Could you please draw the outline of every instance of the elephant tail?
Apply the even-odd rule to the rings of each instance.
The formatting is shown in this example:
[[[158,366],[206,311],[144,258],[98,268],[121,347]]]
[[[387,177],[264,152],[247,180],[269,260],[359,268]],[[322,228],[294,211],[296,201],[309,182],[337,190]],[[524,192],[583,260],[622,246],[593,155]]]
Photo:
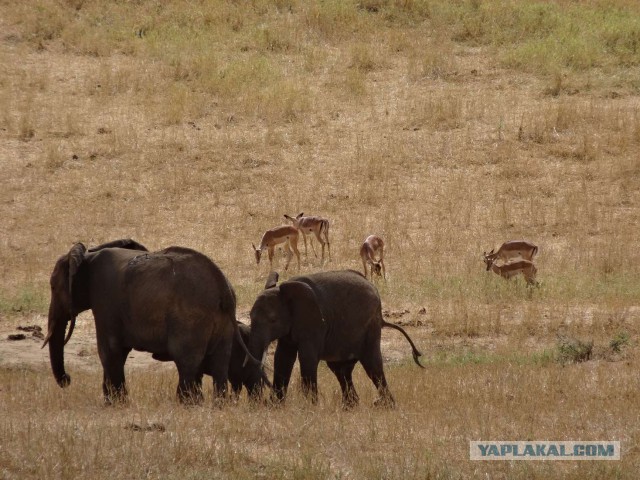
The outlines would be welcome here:
[[[418,366],[424,369],[425,367],[419,362],[418,357],[422,356],[422,353],[418,351],[415,345],[409,336],[404,329],[397,325],[387,322],[383,320],[382,325],[383,327],[387,327],[395,329],[399,331],[403,334],[410,344],[412,349],[412,353],[414,361]]]

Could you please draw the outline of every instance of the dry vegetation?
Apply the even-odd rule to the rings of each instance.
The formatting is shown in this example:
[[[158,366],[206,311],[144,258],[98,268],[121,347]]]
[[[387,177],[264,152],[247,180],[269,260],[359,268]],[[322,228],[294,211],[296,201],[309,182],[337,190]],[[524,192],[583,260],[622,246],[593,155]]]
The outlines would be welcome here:
[[[556,1],[464,0],[318,0],[188,1],[0,0],[0,331],[0,478],[191,478],[220,477],[355,478],[635,478],[640,467],[639,293],[640,289],[640,5],[634,0]],[[313,409],[295,392],[284,409],[266,409],[241,402],[223,409],[181,407],[174,402],[175,374],[172,369],[135,368],[129,373],[130,405],[110,409],[101,405],[99,360],[92,350],[86,368],[70,368],[74,383],[63,392],[52,379],[43,350],[38,362],[12,362],[6,331],[26,322],[46,323],[49,275],[56,258],[78,240],[92,245],[129,236],[154,249],[178,244],[202,250],[221,266],[235,286],[243,315],[263,285],[267,267],[255,265],[250,245],[268,228],[301,211],[331,218],[332,261],[326,268],[359,268],[358,245],[371,232],[384,237],[388,282],[378,284],[386,308],[398,314],[425,353],[426,373],[412,366],[404,341],[385,331],[388,379],[400,408],[390,412],[373,409],[373,389],[360,368],[356,374],[363,405],[353,413],[339,410],[338,384],[323,367],[320,405]],[[468,441],[481,439],[621,440],[621,462],[469,462]],[[521,281],[508,283],[485,271],[480,254],[505,240],[525,237],[539,245],[538,289],[526,289]],[[84,315],[72,342],[92,336],[91,315]],[[320,265],[310,256],[301,270],[316,271]]]

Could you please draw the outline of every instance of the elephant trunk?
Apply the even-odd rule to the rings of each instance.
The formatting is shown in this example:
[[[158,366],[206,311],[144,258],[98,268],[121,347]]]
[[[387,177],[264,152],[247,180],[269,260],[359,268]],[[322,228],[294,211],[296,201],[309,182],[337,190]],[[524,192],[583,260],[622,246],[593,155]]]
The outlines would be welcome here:
[[[43,348],[48,342],[49,348],[49,353],[52,370],[55,379],[60,387],[65,387],[69,385],[71,380],[70,376],[65,372],[64,361],[65,330],[67,322],[62,315],[56,315],[52,304],[49,314],[48,332]]]
[[[252,330],[249,341],[248,347],[249,351],[254,358],[264,360],[264,356],[266,352],[269,342],[266,335],[262,334],[258,331],[255,332]]]
[[[263,367],[246,364],[242,367],[245,373],[245,378],[244,382],[251,397],[261,397],[263,385],[272,388],[271,383],[267,377]],[[267,337],[259,332],[252,331],[247,346],[250,353],[255,359],[261,359],[263,366],[265,361],[267,349],[269,342]]]

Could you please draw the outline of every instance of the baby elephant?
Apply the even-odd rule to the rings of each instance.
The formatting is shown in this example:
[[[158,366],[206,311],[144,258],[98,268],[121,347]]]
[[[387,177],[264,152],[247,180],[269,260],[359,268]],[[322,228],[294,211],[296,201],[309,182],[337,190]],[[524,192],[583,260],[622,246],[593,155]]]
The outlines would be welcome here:
[[[245,387],[250,398],[256,397],[264,384],[260,367],[254,364],[248,357],[236,337],[234,339],[232,347],[228,373],[228,380],[232,388],[232,394],[237,398],[240,394],[243,386]],[[250,333],[250,327],[240,322],[237,322],[239,331],[243,341],[247,345],[249,341]],[[152,358],[159,361],[174,361],[168,354],[153,354]],[[209,375],[213,374],[207,366],[210,364],[206,358],[201,367],[200,378],[204,374]]]
[[[383,318],[380,297],[375,287],[361,274],[355,271],[340,271],[324,272],[295,277],[277,286],[277,274],[272,272],[264,290],[258,297],[250,313],[251,321],[251,333],[248,345],[252,356],[260,359],[271,341],[278,340],[274,358],[273,388],[276,400],[283,400],[286,394],[295,360],[299,358],[302,381],[302,389],[311,399],[314,404],[317,400],[317,372],[319,361],[324,360],[337,378],[341,387],[344,407],[354,407],[359,401],[352,379],[352,372],[357,362],[361,363],[380,395],[375,404],[391,407],[395,404],[384,374],[380,344],[382,327],[389,327],[400,331],[410,343],[415,363],[422,367],[417,359],[421,355],[408,335],[401,327],[385,322]]]

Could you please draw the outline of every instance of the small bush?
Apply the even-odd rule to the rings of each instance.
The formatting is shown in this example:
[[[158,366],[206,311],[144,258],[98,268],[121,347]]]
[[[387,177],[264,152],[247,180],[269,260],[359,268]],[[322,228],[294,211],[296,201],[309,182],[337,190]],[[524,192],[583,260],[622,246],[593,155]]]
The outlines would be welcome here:
[[[624,347],[628,346],[630,341],[630,335],[626,332],[620,332],[610,341],[609,346],[613,353],[620,353]]]
[[[558,340],[557,351],[557,360],[563,365],[570,363],[578,363],[587,361],[591,359],[593,351],[593,341],[587,342],[572,338],[562,337]]]

